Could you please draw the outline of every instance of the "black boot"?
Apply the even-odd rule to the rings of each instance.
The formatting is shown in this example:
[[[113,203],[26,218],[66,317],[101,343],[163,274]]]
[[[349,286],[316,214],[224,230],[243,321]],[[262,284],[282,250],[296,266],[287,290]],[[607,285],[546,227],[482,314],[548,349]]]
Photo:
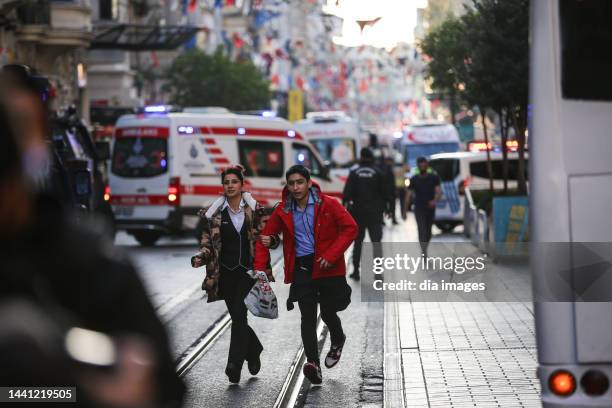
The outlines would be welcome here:
[[[248,369],[251,375],[257,375],[261,368],[261,363],[260,356],[259,354],[255,357],[254,357],[248,361]]]
[[[237,364],[230,362],[229,361],[226,367],[225,374],[227,375],[230,382],[236,384],[240,382],[241,368]]]

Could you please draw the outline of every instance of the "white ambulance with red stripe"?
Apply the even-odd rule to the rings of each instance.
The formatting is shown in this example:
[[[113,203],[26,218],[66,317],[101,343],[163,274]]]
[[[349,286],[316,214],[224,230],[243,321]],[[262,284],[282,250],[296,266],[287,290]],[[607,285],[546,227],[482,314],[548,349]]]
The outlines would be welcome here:
[[[320,112],[309,112],[303,120],[296,122],[297,129],[303,134],[306,139],[312,143],[322,157],[330,166],[330,174],[332,178],[336,178],[342,182],[346,182],[351,167],[357,163],[359,153],[361,148],[360,131],[358,122],[342,111],[324,111]]]
[[[220,174],[223,169],[231,164],[241,163],[246,169],[245,190],[250,191],[257,200],[266,206],[273,206],[281,197],[281,191],[285,184],[284,173],[292,164],[302,164],[311,169],[314,180],[319,183],[325,193],[341,198],[343,184],[339,179],[332,180],[317,151],[289,122],[283,119],[233,114],[229,112],[193,113],[167,111],[165,107],[148,107],[143,113],[123,116],[118,120],[114,136],[109,183],[105,197],[113,206],[117,228],[132,234],[142,245],[152,245],[164,234],[197,233],[199,220],[195,213],[222,193]]]

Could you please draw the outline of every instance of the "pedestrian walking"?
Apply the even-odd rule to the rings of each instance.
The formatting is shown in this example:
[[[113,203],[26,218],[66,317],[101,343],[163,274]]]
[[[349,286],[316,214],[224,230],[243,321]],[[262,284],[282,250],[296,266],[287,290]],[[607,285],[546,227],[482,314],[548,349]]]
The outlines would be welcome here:
[[[432,227],[435,217],[436,202],[440,199],[442,194],[440,186],[440,181],[439,177],[429,166],[428,160],[424,157],[417,158],[418,173],[411,178],[408,190],[407,201],[406,205],[409,209],[414,202],[414,212],[418,230],[418,235],[422,253],[427,257],[427,250],[432,234]]]
[[[269,252],[258,239],[266,217],[266,210],[247,192],[243,191],[244,182],[243,167],[235,166],[223,171],[221,177],[224,193],[209,206],[199,211],[203,224],[203,229],[199,253],[192,258],[192,267],[200,267],[206,265],[206,275],[202,285],[208,296],[207,302],[224,299],[232,320],[230,345],[228,355],[228,361],[225,372],[230,382],[239,383],[241,372],[245,359],[251,375],[256,375],[261,369],[260,355],[263,350],[263,346],[252,328],[248,325],[247,310],[244,300],[256,281],[247,273],[252,269],[256,250],[262,252],[265,258],[262,270],[268,274],[269,280],[273,280],[269,263]],[[278,238],[273,235],[266,243],[273,248],[278,246]]]
[[[406,185],[406,174],[408,171],[408,166],[403,160],[402,155],[398,153],[398,157],[396,157],[393,169],[395,177],[395,195],[399,201],[400,207],[400,212],[402,220],[406,220],[407,216],[406,205],[406,194],[407,190]]]
[[[331,347],[325,359],[325,366],[332,369],[339,361],[346,338],[337,312],[345,309],[350,303],[351,290],[346,281],[346,268],[343,254],[357,235],[357,226],[352,217],[336,199],[322,193],[319,186],[311,180],[309,170],[301,165],[293,165],[285,174],[287,185],[283,190],[281,203],[276,207],[262,233],[262,243],[270,244],[270,236],[282,233],[285,277],[285,283],[291,284],[287,306],[289,310],[293,309],[293,302],[297,302],[301,313],[301,334],[307,361],[303,368],[304,375],[314,384],[321,384],[322,376],[318,352],[316,328],[318,304],[321,309],[321,317],[329,329],[331,340]],[[257,254],[255,265],[256,271],[265,266],[265,256]]]
[[[391,194],[390,184],[384,174],[374,164],[374,154],[368,147],[361,149],[359,166],[350,172],[343,193],[343,199],[347,204],[350,213],[356,221],[358,226],[358,234],[354,244],[353,253],[353,271],[350,277],[356,280],[360,280],[360,261],[363,241],[367,229],[370,239],[374,244],[375,257],[381,255],[380,243],[382,238],[383,215]]]
[[[396,212],[396,177],[394,169],[394,160],[391,156],[387,156],[383,159],[382,168],[381,166],[384,175],[384,179],[386,184],[386,188],[388,192],[388,196],[386,204],[386,209],[385,211],[387,215],[391,220],[393,225],[398,225],[395,212]]]

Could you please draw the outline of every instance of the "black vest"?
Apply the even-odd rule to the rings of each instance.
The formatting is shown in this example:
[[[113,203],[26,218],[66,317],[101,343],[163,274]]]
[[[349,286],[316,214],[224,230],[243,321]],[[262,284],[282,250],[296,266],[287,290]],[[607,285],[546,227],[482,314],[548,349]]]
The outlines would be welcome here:
[[[252,268],[252,262],[249,245],[248,236],[248,228],[246,215],[240,232],[237,231],[233,224],[229,214],[229,208],[227,207],[221,212],[222,218],[220,233],[221,237],[221,244],[220,265],[223,269],[232,270],[237,269],[241,271],[246,271]]]

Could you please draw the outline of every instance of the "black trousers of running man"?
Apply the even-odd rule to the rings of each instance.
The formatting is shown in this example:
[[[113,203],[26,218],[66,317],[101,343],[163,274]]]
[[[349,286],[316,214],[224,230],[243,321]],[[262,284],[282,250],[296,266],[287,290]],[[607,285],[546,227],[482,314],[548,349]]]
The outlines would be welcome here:
[[[296,262],[294,274],[294,281],[291,285],[288,303],[288,309],[294,308],[292,302],[297,301],[301,315],[301,335],[307,360],[320,365],[318,349],[318,341],[316,332],[317,320],[317,306],[320,304],[321,318],[328,327],[332,344],[342,344],[345,337],[340,319],[336,313],[345,309],[350,303],[351,289],[347,284],[345,276],[340,276],[316,279],[312,279],[313,254],[295,258]]]

